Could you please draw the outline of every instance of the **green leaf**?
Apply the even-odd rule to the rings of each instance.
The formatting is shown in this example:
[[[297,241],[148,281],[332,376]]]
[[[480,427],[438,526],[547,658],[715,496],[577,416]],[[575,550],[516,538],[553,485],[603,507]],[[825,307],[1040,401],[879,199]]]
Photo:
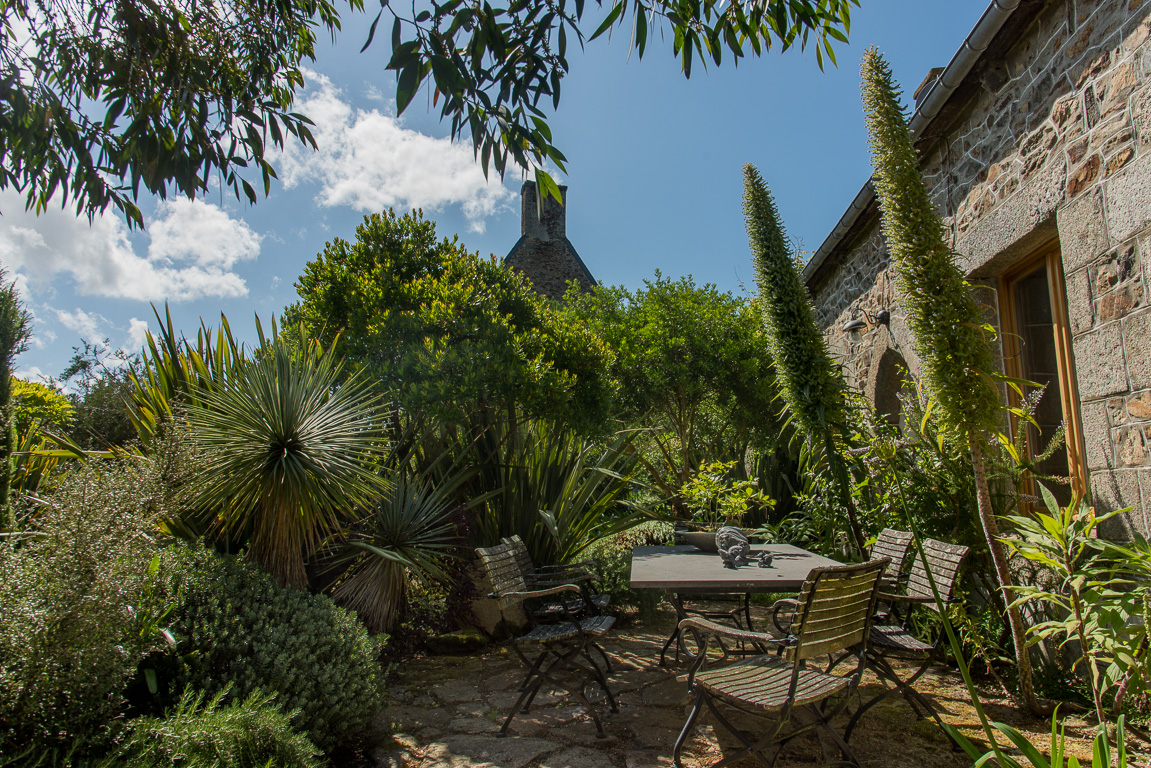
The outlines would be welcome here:
[[[615,21],[619,18],[624,9],[625,0],[618,0],[607,16],[600,25],[593,33],[588,41],[593,41],[599,37],[610,28]]]
[[[421,81],[420,74],[420,66],[418,62],[411,62],[402,69],[398,78],[396,95],[397,107],[397,115],[401,115],[411,102],[418,90]]]
[[[367,38],[360,51],[362,53],[369,47],[373,40],[379,22],[382,16],[382,9],[381,9],[371,24]]]

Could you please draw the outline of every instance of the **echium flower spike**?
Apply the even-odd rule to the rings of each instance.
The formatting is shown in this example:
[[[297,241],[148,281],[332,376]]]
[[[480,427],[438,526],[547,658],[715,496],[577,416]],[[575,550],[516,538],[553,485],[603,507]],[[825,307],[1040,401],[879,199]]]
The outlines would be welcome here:
[[[825,341],[817,323],[811,299],[798,271],[771,193],[754,166],[749,164],[744,167],[745,182],[744,203],[745,221],[754,262],[768,345],[782,396],[795,423],[810,445],[825,449],[856,544],[863,551],[863,535],[856,518],[846,468],[836,446],[836,437],[842,437],[847,430],[847,407],[844,383],[826,348]]]
[[[990,432],[997,429],[1001,408],[994,379],[995,353],[981,321],[979,308],[945,238],[944,229],[919,171],[919,161],[889,65],[873,47],[865,53],[862,68],[863,99],[869,133],[876,191],[880,207],[883,231],[919,365],[919,374],[947,428],[968,442],[977,495],[977,510],[1008,613],[1019,676],[1020,699],[1036,715],[1041,711],[1034,693],[1022,616],[1011,587],[1012,578],[989,491],[983,451]]]
[[[998,391],[989,375],[995,371],[994,350],[983,324],[973,292],[956,265],[940,219],[920,175],[918,154],[915,150],[889,65],[876,50],[868,49],[863,61],[863,92],[874,170],[874,182],[882,213],[882,228],[892,259],[896,280],[913,337],[912,344],[920,362],[920,375],[944,415],[947,426],[963,433],[996,429],[1000,412]]]

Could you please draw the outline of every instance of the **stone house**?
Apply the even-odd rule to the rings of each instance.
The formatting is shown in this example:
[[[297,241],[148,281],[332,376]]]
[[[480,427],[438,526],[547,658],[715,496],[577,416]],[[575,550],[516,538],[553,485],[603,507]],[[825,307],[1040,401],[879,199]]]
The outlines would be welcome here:
[[[562,207],[550,198],[546,199],[542,219],[538,213],[536,184],[530,181],[523,183],[521,190],[521,236],[504,260],[504,266],[525,273],[537,292],[554,299],[561,299],[569,281],[575,280],[585,291],[597,285],[596,281],[566,236],[567,186],[561,186]]]
[[[911,126],[920,153],[922,173],[946,225],[959,260],[997,328],[1005,372],[1048,385],[1036,416],[1045,435],[1067,424],[1067,446],[1044,467],[1049,473],[1068,475],[1099,509],[1135,508],[1105,533],[1115,537],[1151,533],[1151,314],[1147,295],[1151,258],[1151,0],[995,0],[945,69],[933,71],[917,91]],[[843,363],[845,373],[888,418],[899,418],[900,369],[917,367],[882,237],[874,189],[866,183],[803,272],[833,354]]]

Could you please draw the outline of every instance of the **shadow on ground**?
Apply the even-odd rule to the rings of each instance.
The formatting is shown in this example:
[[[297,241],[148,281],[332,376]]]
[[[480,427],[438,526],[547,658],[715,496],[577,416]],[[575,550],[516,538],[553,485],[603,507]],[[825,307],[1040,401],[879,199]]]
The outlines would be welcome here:
[[[670,766],[672,750],[691,703],[683,678],[687,663],[659,665],[659,651],[675,619],[670,611],[651,622],[633,620],[616,629],[604,644],[615,666],[609,679],[620,706],[617,714],[601,709],[608,738],[597,738],[594,724],[578,704],[555,693],[540,693],[529,713],[516,715],[506,739],[496,735],[516,695],[522,672],[515,655],[506,647],[492,646],[472,657],[427,657],[402,663],[389,687],[389,703],[375,721],[381,742],[372,755],[375,765],[390,768],[638,768]],[[956,751],[932,720],[918,721],[904,700],[893,696],[872,709],[861,721],[850,742],[865,768],[966,768],[972,762]],[[980,737],[978,719],[959,676],[941,667],[926,676],[919,688],[944,714],[944,719],[974,738]],[[708,718],[702,715],[685,750],[684,766],[695,768],[712,764],[732,745],[719,740]],[[1049,723],[1023,715],[1000,694],[984,691],[995,718],[1007,721],[1037,743],[1047,744]],[[775,764],[781,768],[821,765],[824,761],[821,745],[812,735],[788,744]],[[1069,752],[1089,759],[1091,727],[1072,717],[1067,730]],[[867,674],[860,692],[868,699],[880,690],[878,679]],[[759,765],[746,759],[741,765]],[[603,705],[602,695],[592,700]]]

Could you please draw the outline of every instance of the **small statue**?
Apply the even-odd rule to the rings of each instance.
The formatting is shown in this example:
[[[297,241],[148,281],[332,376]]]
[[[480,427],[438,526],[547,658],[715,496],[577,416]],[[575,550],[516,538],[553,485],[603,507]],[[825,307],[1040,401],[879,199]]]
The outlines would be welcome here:
[[[716,540],[717,548],[725,568],[734,569],[748,564],[748,556],[750,552],[750,544],[746,536],[737,528],[730,526],[724,526],[716,532]]]
[[[772,567],[772,561],[773,557],[772,553],[766,551],[761,553],[758,562],[759,567],[764,568],[768,568]]]

